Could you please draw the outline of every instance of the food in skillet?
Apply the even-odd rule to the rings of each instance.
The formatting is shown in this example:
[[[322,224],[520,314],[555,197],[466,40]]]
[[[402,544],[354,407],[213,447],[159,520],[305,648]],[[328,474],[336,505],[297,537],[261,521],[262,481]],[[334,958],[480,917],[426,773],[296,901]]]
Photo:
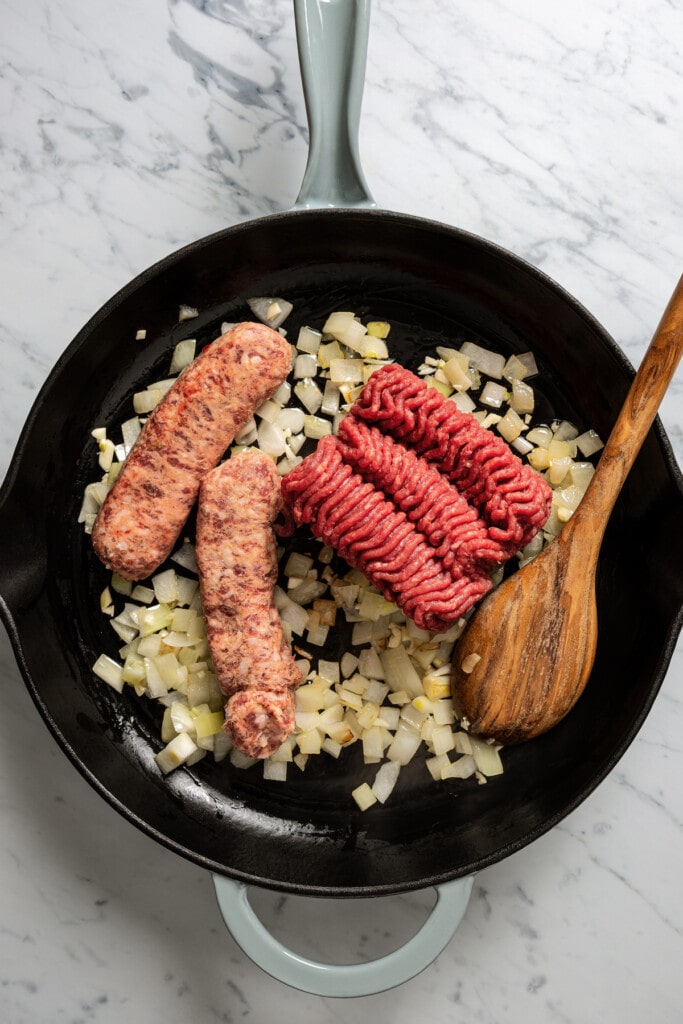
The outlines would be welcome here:
[[[140,580],[152,575],[171,553],[195,503],[202,477],[217,464],[239,430],[247,423],[255,411],[285,379],[291,367],[291,347],[279,333],[260,323],[240,323],[210,345],[189,365],[152,412],[97,515],[92,532],[93,548],[104,565],[126,580]]]
[[[547,483],[516,456],[505,443],[410,371],[394,364],[379,368],[374,372],[339,427],[339,437],[323,437],[315,452],[284,477],[282,487],[297,524],[310,524],[313,532],[370,580],[388,601],[395,602],[420,628],[443,633],[491,589],[490,571],[532,540],[549,516],[553,492]]]
[[[282,623],[272,596],[279,572],[274,527],[283,506],[279,477],[271,458],[257,451],[244,451],[213,469],[202,479],[198,504],[195,553],[199,572],[201,600],[212,663],[223,694],[226,698],[225,730],[235,746],[249,757],[262,758],[275,753],[295,727],[294,689],[302,682],[302,675],[283,636]]]
[[[164,773],[207,756],[217,761],[228,756],[234,766],[262,771],[265,778],[282,781],[317,756],[339,758],[347,746],[359,745],[370,777],[352,792],[361,809],[387,799],[403,766],[420,756],[434,781],[473,778],[481,783],[503,770],[498,747],[468,734],[454,716],[449,685],[451,651],[466,623],[464,616],[443,633],[421,629],[358,571],[339,559],[331,547],[308,535],[304,526],[278,549],[280,573],[274,596],[284,635],[305,681],[295,692],[295,730],[270,757],[256,761],[232,746],[222,727],[224,698],[210,658],[192,545],[186,537],[173,553],[169,566],[137,586],[114,575],[102,596],[102,606],[121,642],[117,659],[101,654],[93,670],[119,692],[126,684],[165,707],[160,735],[165,746],[156,756]],[[552,510],[544,527],[516,556],[521,564],[534,556],[570,516],[594,471],[588,457],[602,446],[598,436],[559,419],[534,426],[534,393],[528,381],[538,372],[531,353],[504,357],[468,340],[456,347],[437,347],[417,370],[427,386],[463,412],[471,412],[488,436],[499,436],[553,487]],[[349,451],[354,442],[344,425],[365,384],[388,362],[387,323],[362,324],[352,313],[334,313],[318,331],[305,326],[298,334],[292,377],[261,406],[230,447],[230,458],[255,445],[270,457],[283,478],[303,462],[305,453],[329,433],[340,436]],[[95,431],[104,478],[87,486],[81,517],[87,531],[127,451],[125,439],[137,420],[122,425],[124,444],[108,439],[104,427]],[[135,410],[145,415],[165,381],[134,396]],[[348,634],[344,656],[329,653],[325,643],[341,630]],[[500,547],[496,541],[485,557],[496,562]],[[500,565],[492,573],[494,586],[504,570]]]

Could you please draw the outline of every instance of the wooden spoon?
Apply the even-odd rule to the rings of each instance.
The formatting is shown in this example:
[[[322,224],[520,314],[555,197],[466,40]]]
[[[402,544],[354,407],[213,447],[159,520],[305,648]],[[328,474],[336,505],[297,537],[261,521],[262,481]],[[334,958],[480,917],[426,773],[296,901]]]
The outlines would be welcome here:
[[[624,482],[647,435],[683,352],[683,276],[674,292],[635,377],[583,499],[569,521],[541,554],[507,579],[484,600],[455,649],[452,670],[452,691],[456,709],[469,720],[471,731],[511,745],[535,737],[557,724],[571,709],[582,693],[593,667],[597,640],[597,617],[595,579],[599,553],[608,519]]]

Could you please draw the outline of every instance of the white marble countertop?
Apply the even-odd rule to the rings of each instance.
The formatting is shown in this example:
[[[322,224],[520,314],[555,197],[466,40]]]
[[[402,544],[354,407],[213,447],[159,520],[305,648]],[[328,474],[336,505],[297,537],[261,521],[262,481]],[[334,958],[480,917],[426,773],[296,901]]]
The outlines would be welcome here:
[[[91,790],[50,738],[20,679],[4,630],[0,630],[0,893],[0,1018],[7,1024],[142,1021],[265,1021],[275,1014],[307,1023],[374,1019],[400,1024],[430,1017],[443,1024],[680,1021],[683,1002],[683,706],[683,649],[680,642],[660,695],[644,727],[619,765],[589,799],[543,839],[478,876],[465,921],[441,957],[419,977],[383,995],[344,1001],[309,996],[274,981],[249,962],[222,925],[209,876],[141,835]],[[305,121],[290,0],[169,0],[164,4],[94,0],[0,0],[0,220],[1,275],[0,476],[4,475],[24,419],[53,363],[88,317],[127,280],[178,246],[232,223],[291,206],[307,159]],[[683,267],[682,159],[683,108],[683,7],[674,0],[579,0],[563,5],[532,0],[484,0],[476,5],[443,0],[374,0],[360,145],[366,176],[380,206],[442,220],[494,240],[548,272],[590,309],[637,364]],[[344,901],[311,914],[296,897],[258,896],[284,939],[303,931],[311,947],[346,957],[383,952],[424,917],[427,894],[394,897],[350,910]],[[683,382],[680,370],[661,412],[680,461],[683,454]]]

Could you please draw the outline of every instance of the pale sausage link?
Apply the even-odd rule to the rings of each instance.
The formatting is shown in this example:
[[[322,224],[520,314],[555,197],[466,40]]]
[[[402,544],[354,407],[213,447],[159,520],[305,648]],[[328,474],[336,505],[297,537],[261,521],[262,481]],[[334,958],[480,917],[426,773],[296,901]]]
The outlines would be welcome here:
[[[203,608],[212,663],[227,701],[225,729],[236,747],[248,756],[262,758],[274,752],[294,729],[294,689],[303,680],[283,636],[282,623],[272,597],[277,577],[277,551],[273,526],[282,509],[280,478],[269,456],[250,450],[229,459],[207,474],[201,484],[197,514],[196,551]]]
[[[237,432],[286,377],[291,365],[291,347],[279,333],[261,324],[241,323],[210,345],[184,371],[150,415],[96,519],[92,534],[93,548],[104,565],[125,579],[140,580],[152,574],[170,554],[196,501],[202,476],[219,462]]]

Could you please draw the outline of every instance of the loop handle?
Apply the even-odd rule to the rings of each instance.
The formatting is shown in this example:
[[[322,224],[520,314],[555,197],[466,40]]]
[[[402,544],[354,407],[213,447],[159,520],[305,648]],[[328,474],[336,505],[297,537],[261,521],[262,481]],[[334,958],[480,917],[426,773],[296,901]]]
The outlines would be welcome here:
[[[311,994],[332,997],[357,997],[379,993],[408,981],[429,966],[450,941],[464,916],[470,897],[474,876],[469,876],[436,886],[437,901],[428,918],[417,933],[399,949],[371,962],[348,965],[333,965],[311,960],[285,947],[268,931],[249,903],[247,885],[224,876],[213,875],[217,899],[226,926],[242,950],[261,968],[277,980]]]

